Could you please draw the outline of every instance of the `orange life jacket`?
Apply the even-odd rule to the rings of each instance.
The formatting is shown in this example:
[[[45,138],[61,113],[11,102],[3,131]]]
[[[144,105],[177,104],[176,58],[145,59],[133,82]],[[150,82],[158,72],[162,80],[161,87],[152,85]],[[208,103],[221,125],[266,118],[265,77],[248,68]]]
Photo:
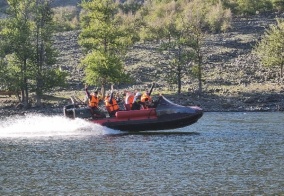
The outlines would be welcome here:
[[[130,109],[132,106],[132,104],[134,100],[134,95],[130,93],[129,92],[126,96],[125,100],[125,104],[129,104]]]
[[[99,99],[99,98],[93,95],[91,95],[91,98],[89,100],[89,106],[92,107],[98,107]]]
[[[151,97],[146,93],[144,93],[141,97],[141,101],[143,104],[143,108],[146,109],[148,108],[148,104],[152,101]]]
[[[109,103],[109,97],[106,97],[105,99],[105,103],[106,109],[107,109],[109,113],[110,112],[114,111],[119,110],[119,107],[116,100],[113,98],[112,99],[112,104]]]
[[[147,98],[148,100],[147,101],[150,102],[152,101],[151,97],[146,93],[144,93],[141,98],[141,102],[146,102],[146,100]]]

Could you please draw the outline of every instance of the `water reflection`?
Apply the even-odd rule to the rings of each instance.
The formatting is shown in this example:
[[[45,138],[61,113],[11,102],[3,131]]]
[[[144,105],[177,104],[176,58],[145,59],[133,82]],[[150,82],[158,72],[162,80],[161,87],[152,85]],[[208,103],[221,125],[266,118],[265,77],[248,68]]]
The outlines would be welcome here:
[[[106,134],[105,136],[109,137],[113,137],[126,136],[133,135],[150,136],[156,136],[154,135],[161,136],[174,136],[193,135],[200,135],[200,133],[196,132],[192,132],[176,131],[164,131],[160,132],[154,131],[144,131],[142,132],[123,132],[115,134]]]

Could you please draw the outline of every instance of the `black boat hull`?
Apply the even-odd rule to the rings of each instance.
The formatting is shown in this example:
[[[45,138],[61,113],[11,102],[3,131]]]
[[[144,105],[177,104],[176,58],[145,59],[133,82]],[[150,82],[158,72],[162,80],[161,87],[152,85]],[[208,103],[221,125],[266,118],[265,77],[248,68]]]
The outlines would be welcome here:
[[[131,132],[144,131],[166,130],[180,128],[188,126],[195,123],[201,118],[203,114],[199,112],[199,114],[192,115],[182,114],[174,114],[161,116],[157,118],[153,119],[134,120],[116,121],[108,121],[100,123],[98,120],[93,122],[98,123],[109,128],[118,130]]]

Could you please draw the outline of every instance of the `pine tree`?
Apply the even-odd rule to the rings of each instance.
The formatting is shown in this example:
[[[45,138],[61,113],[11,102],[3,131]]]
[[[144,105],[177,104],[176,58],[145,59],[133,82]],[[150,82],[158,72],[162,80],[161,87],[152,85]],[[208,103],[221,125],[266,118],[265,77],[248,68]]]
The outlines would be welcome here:
[[[206,31],[214,31],[225,30],[230,25],[228,24],[230,16],[231,16],[228,11],[223,9],[220,1],[215,4],[201,0],[186,1],[182,0],[174,1],[155,1],[151,4],[146,4],[147,7],[143,10],[145,14],[145,26],[141,32],[142,36],[145,40],[160,40],[161,44],[160,50],[167,51],[168,66],[163,66],[163,73],[165,73],[165,80],[171,84],[177,84],[178,89],[178,93],[181,93],[182,81],[192,76],[197,76],[198,80],[199,92],[202,93],[202,65],[203,61],[201,48],[203,43],[204,36]],[[212,9],[218,8],[217,12]]]
[[[277,66],[280,67],[280,77],[282,80],[283,76],[284,56],[284,39],[283,41],[284,33],[284,21],[279,19],[277,19],[277,24],[273,25],[268,29],[266,31],[262,38],[257,44],[254,50],[254,51],[259,57],[262,64],[268,67],[273,67]]]
[[[12,67],[16,74],[14,79],[19,81],[19,87],[21,91],[21,101],[24,105],[24,107],[28,107],[29,92],[28,89],[28,82],[30,74],[28,61],[30,56],[32,55],[32,48],[33,48],[31,40],[32,31],[31,30],[32,24],[29,19],[31,16],[33,4],[30,0],[8,0],[9,7],[8,12],[10,17],[5,20],[2,24],[4,25],[1,30],[1,35],[5,41],[2,43],[6,54],[12,54],[9,56],[10,61],[6,64],[11,67]]]
[[[52,22],[52,14],[49,0],[8,0],[8,17],[0,22],[2,27],[0,35],[3,39],[1,41],[2,55],[6,60],[5,64],[2,64],[7,72],[8,80],[7,84],[13,84],[14,91],[20,89],[21,93],[21,101],[25,108],[29,107],[29,92],[36,92],[37,98],[37,104],[40,105],[42,95],[44,90],[49,90],[57,86],[63,85],[65,80],[66,74],[51,67],[55,62],[55,51],[52,47],[52,39],[53,33]]]
[[[41,101],[43,92],[48,91],[56,86],[64,86],[67,74],[63,72],[56,68],[51,67],[55,64],[57,55],[55,50],[52,45],[53,44],[52,37],[54,32],[53,19],[53,14],[49,0],[37,0],[34,9],[34,19],[33,36],[35,41],[34,52],[33,51],[34,57],[32,60],[33,72],[33,78],[35,85],[32,85],[36,94],[36,104],[41,106]]]
[[[111,84],[118,83],[125,80],[127,76],[124,72],[124,66],[123,59],[128,47],[132,44],[135,39],[134,38],[133,32],[125,22],[123,15],[120,15],[119,4],[111,0],[95,0],[91,1],[83,1],[81,5],[83,9],[81,16],[81,22],[82,30],[79,39],[79,44],[85,49],[86,55],[81,63],[85,70],[86,77],[85,79],[86,83],[93,85],[102,85],[103,90],[106,84]]]

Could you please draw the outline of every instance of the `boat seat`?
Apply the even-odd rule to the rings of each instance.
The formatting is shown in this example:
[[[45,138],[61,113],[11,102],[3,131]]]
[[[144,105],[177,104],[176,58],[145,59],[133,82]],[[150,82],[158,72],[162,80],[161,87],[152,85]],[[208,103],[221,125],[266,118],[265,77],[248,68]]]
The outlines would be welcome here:
[[[152,118],[157,116],[156,111],[154,108],[150,108],[152,109],[138,110],[124,111],[120,111],[116,112],[116,117],[119,119],[129,119],[146,118]]]

